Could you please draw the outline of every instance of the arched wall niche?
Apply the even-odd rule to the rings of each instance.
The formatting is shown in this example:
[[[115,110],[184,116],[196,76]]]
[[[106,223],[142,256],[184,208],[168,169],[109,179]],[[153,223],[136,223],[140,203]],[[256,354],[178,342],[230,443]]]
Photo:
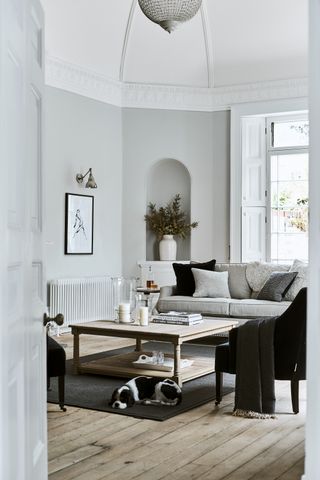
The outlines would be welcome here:
[[[176,194],[180,193],[182,199],[181,204],[182,208],[187,214],[188,221],[190,221],[191,201],[191,180],[189,172],[183,163],[175,159],[163,159],[156,162],[150,169],[147,179],[147,205],[151,202],[156,204],[157,207],[163,206],[173,199]],[[158,242],[155,235],[146,228],[146,260],[152,261],[159,260],[159,253]],[[186,260],[190,259],[191,243],[190,235],[185,239],[176,238],[177,242],[177,260]]]

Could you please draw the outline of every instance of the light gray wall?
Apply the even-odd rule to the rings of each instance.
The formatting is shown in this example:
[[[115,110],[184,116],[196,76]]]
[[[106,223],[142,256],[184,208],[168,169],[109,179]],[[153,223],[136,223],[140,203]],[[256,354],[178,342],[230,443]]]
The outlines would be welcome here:
[[[122,268],[121,250],[122,228],[122,158],[121,109],[77,95],[53,88],[47,86],[46,92],[44,156],[45,155],[44,187],[45,209],[45,227],[44,231],[47,274],[47,279],[66,277],[104,275],[120,275]],[[93,195],[95,199],[93,255],[64,255],[65,192]],[[84,173],[92,166],[94,176],[98,185],[98,189],[87,189],[77,184],[75,178],[76,173]]]
[[[150,168],[161,159],[176,159],[185,165],[191,175],[191,217],[193,221],[199,221],[199,227],[192,231],[191,242],[191,259],[200,261],[215,258],[219,261],[226,261],[228,257],[229,231],[229,151],[230,120],[228,111],[210,113],[158,110],[124,109],[122,113],[123,125],[123,263],[124,274],[137,274],[136,261],[146,259],[146,241],[144,215],[147,201],[147,179]]]
[[[153,166],[161,160],[174,159],[182,163],[190,173],[191,183],[190,213],[192,221],[199,221],[199,227],[192,231],[190,242],[191,259],[200,261],[215,258],[219,261],[227,261],[229,237],[229,112],[215,112],[211,113],[117,108],[77,95],[53,88],[47,87],[44,149],[45,153],[44,189],[45,207],[45,249],[48,280],[63,277],[103,275],[138,275],[137,260],[146,260],[146,226],[144,220],[147,203],[153,192],[147,193],[148,179]],[[94,255],[64,255],[65,192],[73,193],[92,194],[95,198],[94,235]],[[98,184],[98,189],[90,190],[78,185],[74,179],[77,172],[85,173],[89,167],[93,167],[93,173]],[[185,257],[185,251],[179,252]]]

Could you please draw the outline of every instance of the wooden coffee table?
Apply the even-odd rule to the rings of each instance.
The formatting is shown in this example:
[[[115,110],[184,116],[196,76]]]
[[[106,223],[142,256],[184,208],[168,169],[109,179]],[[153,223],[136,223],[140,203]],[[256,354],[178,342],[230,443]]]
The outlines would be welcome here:
[[[184,342],[206,337],[231,330],[238,322],[234,320],[226,320],[222,318],[204,319],[203,323],[192,326],[187,326],[151,323],[147,326],[141,326],[137,324],[119,324],[109,321],[96,321],[84,324],[71,325],[71,330],[74,337],[73,362],[75,373],[86,373],[127,377],[142,375],[161,377],[172,377],[180,386],[184,382],[215,371],[214,359],[198,356],[187,357],[194,361],[191,366],[182,369],[180,364],[181,356],[181,346]],[[134,352],[106,357],[88,362],[80,362],[80,334],[129,338],[136,339],[136,347]],[[173,370],[164,372],[150,368],[136,368],[132,363],[143,353],[150,355],[150,352],[142,351],[142,340],[154,340],[172,343],[174,348],[173,360],[174,360]]]

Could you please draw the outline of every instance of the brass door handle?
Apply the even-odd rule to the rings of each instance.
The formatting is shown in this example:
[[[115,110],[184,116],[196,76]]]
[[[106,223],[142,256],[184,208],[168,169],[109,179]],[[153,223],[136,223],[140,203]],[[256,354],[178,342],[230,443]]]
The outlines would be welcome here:
[[[64,320],[64,315],[60,313],[56,315],[56,316],[52,318],[50,317],[45,313],[44,312],[43,321],[43,325],[45,326],[50,322],[54,322],[58,325],[60,326],[63,324]]]

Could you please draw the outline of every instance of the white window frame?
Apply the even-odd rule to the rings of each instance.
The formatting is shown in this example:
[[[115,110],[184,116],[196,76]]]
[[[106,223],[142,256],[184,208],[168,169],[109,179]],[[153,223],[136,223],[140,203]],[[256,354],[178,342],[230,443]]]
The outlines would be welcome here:
[[[296,154],[309,153],[309,146],[301,146],[273,147],[271,143],[271,124],[276,120],[281,122],[298,121],[308,121],[308,114],[302,112],[299,114],[280,115],[266,116],[266,127],[267,131],[266,138],[267,145],[266,146],[266,157],[267,191],[267,204],[266,215],[267,219],[266,232],[266,260],[271,262],[271,191],[270,187],[271,183],[271,156],[276,155],[285,155],[289,153]]]
[[[274,116],[279,115],[308,113],[308,102],[307,98],[296,98],[294,99],[277,100],[271,101],[247,103],[231,106],[231,113],[230,144],[230,256],[229,261],[237,263],[242,261],[242,254],[241,256],[242,245],[241,234],[242,236],[241,219],[242,183],[241,138],[241,118],[247,116]]]

